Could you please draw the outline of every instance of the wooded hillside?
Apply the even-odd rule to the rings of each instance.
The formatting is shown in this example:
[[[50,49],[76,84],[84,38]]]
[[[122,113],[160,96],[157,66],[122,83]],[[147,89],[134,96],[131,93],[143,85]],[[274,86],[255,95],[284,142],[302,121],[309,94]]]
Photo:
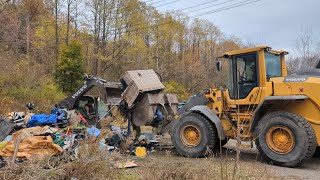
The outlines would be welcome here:
[[[226,51],[237,49],[242,46],[240,39],[225,36],[216,25],[211,22],[190,17],[178,11],[162,13],[157,10],[157,4],[152,1],[124,0],[0,0],[0,104],[4,113],[10,107],[23,108],[22,104],[31,101],[41,105],[41,110],[48,108],[61,99],[65,94],[74,90],[81,82],[82,74],[86,73],[101,77],[111,81],[118,81],[122,74],[128,70],[152,68],[161,75],[162,79],[171,90],[179,94],[181,99],[186,99],[189,95],[202,89],[221,85],[221,79],[215,69],[215,58]]]
[[[188,94],[213,85],[215,73],[214,59],[223,52],[239,48],[240,44],[236,38],[227,38],[213,23],[198,19],[193,19],[178,12],[164,13],[157,11],[156,7],[136,0],[26,0],[2,1],[0,11],[0,66],[1,70],[0,75],[0,107],[32,101],[50,106],[59,99],[63,97],[63,91],[70,92],[79,81],[79,73],[72,79],[65,80],[58,75],[77,72],[86,73],[101,77],[111,81],[118,81],[122,74],[127,70],[152,68],[160,74],[164,82],[171,86],[177,86],[186,98]],[[80,55],[75,59],[65,56],[71,51]],[[74,68],[74,61],[79,64]],[[64,86],[73,88],[65,89]]]

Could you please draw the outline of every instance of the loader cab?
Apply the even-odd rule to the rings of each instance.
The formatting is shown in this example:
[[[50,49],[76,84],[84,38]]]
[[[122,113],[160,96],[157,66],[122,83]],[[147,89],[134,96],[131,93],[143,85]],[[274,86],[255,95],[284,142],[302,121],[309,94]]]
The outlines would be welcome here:
[[[233,104],[258,104],[261,99],[272,94],[272,84],[271,79],[273,78],[286,76],[287,73],[284,55],[288,54],[283,51],[274,51],[269,47],[263,46],[261,47],[251,48],[228,52],[218,59],[217,64],[217,70],[227,71],[226,80],[223,82],[226,82],[225,86],[226,88],[225,92],[228,103]]]

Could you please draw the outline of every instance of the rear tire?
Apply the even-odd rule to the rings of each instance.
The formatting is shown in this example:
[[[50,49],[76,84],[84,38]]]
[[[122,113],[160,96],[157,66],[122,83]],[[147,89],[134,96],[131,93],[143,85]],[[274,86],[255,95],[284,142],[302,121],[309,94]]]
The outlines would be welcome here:
[[[255,130],[256,144],[259,151],[261,157],[268,162],[276,165],[288,167],[294,167],[302,165],[304,160],[312,157],[315,152],[317,146],[316,139],[314,131],[309,122],[307,122],[304,118],[293,113],[287,112],[273,112],[263,117],[258,124]]]
[[[209,150],[213,149],[218,139],[216,129],[211,124],[207,118],[200,114],[196,113],[190,113],[177,121],[173,128],[172,133],[172,142],[174,146],[179,153],[184,156],[191,157],[202,157],[206,155]],[[193,134],[197,134],[198,138],[194,138]]]

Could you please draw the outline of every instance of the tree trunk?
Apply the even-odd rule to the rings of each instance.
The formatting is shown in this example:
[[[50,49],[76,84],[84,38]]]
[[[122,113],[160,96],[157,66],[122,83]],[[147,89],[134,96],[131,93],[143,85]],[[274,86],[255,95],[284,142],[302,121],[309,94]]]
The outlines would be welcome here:
[[[59,42],[58,27],[58,0],[55,0],[55,53],[56,63],[58,63],[59,55]]]
[[[26,19],[26,23],[27,21],[26,26],[27,24],[26,31],[26,36],[27,34],[26,41],[26,54],[29,55],[30,45],[30,13],[28,12]]]
[[[69,43],[69,38],[70,24],[70,12],[71,0],[68,0],[67,3],[67,25],[66,40],[66,44],[68,47]]]
[[[74,38],[77,38],[78,24],[77,20],[78,22],[78,2],[75,2],[75,13],[74,22],[75,28],[74,26],[75,29],[74,34]]]

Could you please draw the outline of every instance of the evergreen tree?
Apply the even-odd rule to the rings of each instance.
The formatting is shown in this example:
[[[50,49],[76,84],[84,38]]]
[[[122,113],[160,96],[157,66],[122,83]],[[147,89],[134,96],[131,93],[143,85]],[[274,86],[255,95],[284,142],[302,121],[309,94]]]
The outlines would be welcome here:
[[[56,71],[55,78],[57,83],[62,90],[67,93],[71,93],[79,87],[82,81],[83,75],[84,73],[83,60],[81,52],[81,47],[80,43],[74,41],[70,43],[68,47],[63,47],[61,51],[61,54],[59,58],[59,61],[56,67]]]

